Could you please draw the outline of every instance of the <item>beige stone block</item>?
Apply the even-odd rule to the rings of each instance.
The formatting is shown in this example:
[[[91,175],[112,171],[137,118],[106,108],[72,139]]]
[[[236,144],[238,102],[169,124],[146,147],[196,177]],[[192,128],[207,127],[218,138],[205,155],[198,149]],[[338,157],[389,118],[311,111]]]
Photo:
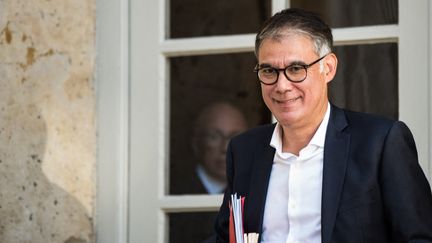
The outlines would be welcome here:
[[[0,0],[0,186],[0,242],[42,242],[94,242],[93,221],[96,180],[95,176],[96,156],[95,95],[93,84],[94,68],[95,2],[84,0],[45,0],[35,1],[13,0]]]

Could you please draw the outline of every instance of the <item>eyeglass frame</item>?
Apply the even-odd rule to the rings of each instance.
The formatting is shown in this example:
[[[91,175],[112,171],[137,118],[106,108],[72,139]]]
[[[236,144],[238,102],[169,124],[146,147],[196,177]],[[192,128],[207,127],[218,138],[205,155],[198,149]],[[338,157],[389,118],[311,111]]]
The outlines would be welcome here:
[[[225,133],[218,129],[210,129],[206,131],[201,132],[199,136],[201,137],[202,141],[208,145],[214,146],[217,145],[221,145],[223,141],[224,143],[228,141],[233,137],[239,134],[239,132],[232,133],[228,134],[223,134]]]
[[[312,66],[320,61],[330,54],[329,52],[321,57],[314,61],[309,64],[297,64],[299,63],[292,64],[281,69],[277,68],[271,66],[259,67],[260,64],[257,64],[253,71],[257,73],[258,80],[263,84],[266,85],[272,85],[277,83],[279,79],[279,75],[281,71],[285,74],[284,75],[290,82],[297,83],[303,82],[307,77],[307,70]],[[294,66],[298,66],[304,69],[305,71],[305,77],[302,79],[298,81],[293,81],[295,80],[290,79],[286,73],[287,69]],[[266,83],[261,80],[259,75],[259,71],[265,68],[269,68],[275,70],[277,74],[276,79],[274,82],[270,83]]]

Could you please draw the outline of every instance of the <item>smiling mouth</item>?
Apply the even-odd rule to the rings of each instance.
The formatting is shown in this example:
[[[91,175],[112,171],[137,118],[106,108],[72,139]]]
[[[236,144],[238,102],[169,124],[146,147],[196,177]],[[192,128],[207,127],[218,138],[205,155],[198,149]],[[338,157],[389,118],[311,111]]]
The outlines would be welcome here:
[[[295,98],[284,100],[280,100],[274,99],[277,103],[282,104],[287,104],[292,103],[296,101],[301,98],[300,96]]]

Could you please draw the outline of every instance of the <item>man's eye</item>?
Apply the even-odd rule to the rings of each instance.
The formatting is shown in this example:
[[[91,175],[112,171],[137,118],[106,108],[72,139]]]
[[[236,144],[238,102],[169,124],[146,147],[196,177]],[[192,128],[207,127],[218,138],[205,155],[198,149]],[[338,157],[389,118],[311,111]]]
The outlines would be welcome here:
[[[286,71],[289,73],[294,74],[299,73],[304,71],[304,67],[300,65],[293,65],[288,67],[287,66]]]
[[[267,75],[271,75],[276,73],[275,69],[271,68],[264,68],[260,70],[261,73]]]
[[[222,135],[220,133],[216,132],[210,132],[212,131],[205,133],[204,137],[206,138],[204,139],[211,140],[216,140],[220,139]]]

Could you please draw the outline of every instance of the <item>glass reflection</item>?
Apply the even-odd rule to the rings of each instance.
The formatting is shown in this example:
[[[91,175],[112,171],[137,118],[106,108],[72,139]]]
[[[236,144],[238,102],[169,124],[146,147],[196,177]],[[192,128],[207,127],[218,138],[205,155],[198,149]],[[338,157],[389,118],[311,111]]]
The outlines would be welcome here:
[[[323,0],[319,1],[313,0],[291,0],[291,7],[306,9],[320,14],[323,18],[332,28],[362,26],[389,24],[398,24],[398,0],[364,0],[360,1],[354,0]]]
[[[214,221],[216,217],[217,213],[215,212],[196,212],[194,213],[172,213],[168,214],[169,220],[169,242],[172,243],[182,242],[189,243],[215,243],[215,236],[213,230]]]
[[[256,63],[254,53],[242,53],[238,54],[232,54],[180,57],[170,59],[171,68],[170,115],[170,139],[169,194],[215,194],[222,193],[226,185],[225,166],[225,160],[227,143],[231,137],[245,130],[249,127],[271,122],[271,115],[262,101],[259,84],[256,75],[252,70]]]
[[[170,13],[170,25],[169,38],[180,38],[206,36],[254,33],[264,20],[270,17],[271,11],[271,1],[265,0],[257,0],[253,1],[245,0],[238,0],[234,1],[228,0],[209,1],[195,0],[171,0],[169,9]]]
[[[223,193],[226,186],[226,151],[228,143],[231,138],[247,129],[247,123],[244,114],[236,107],[231,104],[224,102],[217,102],[207,106],[201,111],[195,124],[192,139],[192,144],[193,154],[196,159],[197,164],[195,169],[200,183],[195,184],[198,186],[202,184],[204,190],[200,190],[204,193],[214,194]]]
[[[397,119],[398,117],[398,80],[397,43],[388,43],[382,44],[347,46],[336,47],[335,52],[339,60],[337,74],[334,80],[330,82],[329,89],[330,100],[337,105],[352,110],[378,114]]]

